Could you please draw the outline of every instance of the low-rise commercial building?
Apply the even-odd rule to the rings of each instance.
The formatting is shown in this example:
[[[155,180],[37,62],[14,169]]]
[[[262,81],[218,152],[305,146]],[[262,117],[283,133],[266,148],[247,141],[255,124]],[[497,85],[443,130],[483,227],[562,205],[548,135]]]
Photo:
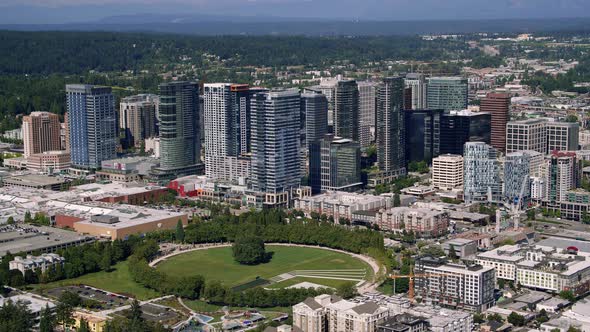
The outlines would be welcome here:
[[[69,151],[56,150],[58,151],[47,151],[42,153],[34,154],[30,155],[27,159],[27,169],[31,171],[40,172],[49,174],[62,172],[70,168],[71,164],[71,157]]]
[[[27,225],[17,224],[19,225],[6,225],[0,226],[0,257],[4,256],[7,252],[31,254],[34,252],[48,253],[52,253],[65,248],[93,242],[95,238],[88,236],[81,236],[75,232],[51,227]],[[0,195],[0,203],[5,203],[4,199],[6,195]]]
[[[3,186],[8,187],[14,187],[30,189],[45,189],[49,190],[58,191],[62,189],[62,187],[66,182],[66,180],[60,177],[49,176],[43,175],[38,175],[29,174],[25,175],[19,175],[2,179]]]
[[[160,201],[167,195],[168,191],[166,187],[150,185],[139,183],[114,182],[104,184],[98,183],[94,183],[77,186],[71,189],[70,192],[78,196],[84,201],[99,201],[109,203],[121,203],[135,205],[143,205],[149,203],[155,203]]]

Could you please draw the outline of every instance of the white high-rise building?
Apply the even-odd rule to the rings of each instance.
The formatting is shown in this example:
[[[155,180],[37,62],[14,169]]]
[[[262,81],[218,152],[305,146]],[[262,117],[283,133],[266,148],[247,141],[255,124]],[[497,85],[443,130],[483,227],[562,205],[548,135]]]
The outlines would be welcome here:
[[[360,123],[359,134],[360,144],[362,148],[368,147],[371,143],[375,141],[376,119],[376,95],[378,84],[374,82],[366,81],[358,82],[359,96],[359,119]]]
[[[497,151],[492,147],[482,142],[469,142],[465,144],[464,153],[464,199],[466,203],[479,202],[483,202],[498,201],[501,196],[500,163],[497,159]]]
[[[531,177],[531,198],[534,200],[539,201],[544,199],[545,197],[545,185],[544,178],[540,177]]]
[[[463,177],[464,173],[463,164],[464,163],[463,156],[459,155],[454,155],[447,154],[432,159],[432,185],[437,188],[445,190],[449,190],[463,186]]]
[[[424,75],[419,73],[408,73],[404,80],[405,87],[411,89],[411,105],[406,105],[406,109],[411,107],[412,110],[416,110],[425,109],[427,106],[426,100],[427,94],[427,87],[426,80]]]
[[[204,109],[205,151],[205,172],[207,177],[212,179],[237,182],[250,176],[250,159],[243,153],[248,151],[249,126],[246,122],[249,116],[250,102],[248,85],[238,85],[227,83],[204,84]]]
[[[530,159],[528,154],[524,152],[512,152],[505,155],[503,183],[504,189],[504,200],[509,203],[517,203],[523,207],[529,200],[530,196]]]

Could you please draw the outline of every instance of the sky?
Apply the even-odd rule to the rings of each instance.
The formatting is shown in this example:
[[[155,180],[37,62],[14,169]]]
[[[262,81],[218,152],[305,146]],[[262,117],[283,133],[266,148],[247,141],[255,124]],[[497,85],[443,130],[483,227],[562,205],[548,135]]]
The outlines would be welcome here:
[[[590,0],[0,0],[0,24],[31,23],[69,23],[95,21],[105,17],[123,15],[148,14],[197,15],[243,16],[328,19],[390,20],[475,19],[590,17]]]

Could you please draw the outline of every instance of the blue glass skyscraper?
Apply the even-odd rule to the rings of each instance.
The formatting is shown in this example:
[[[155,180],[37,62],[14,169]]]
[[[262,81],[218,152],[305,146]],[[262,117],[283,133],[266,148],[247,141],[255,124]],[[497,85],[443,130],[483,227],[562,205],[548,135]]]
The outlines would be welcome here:
[[[66,92],[70,146],[72,165],[81,168],[95,169],[100,167],[101,161],[115,158],[117,142],[116,123],[115,100],[110,87],[102,87],[78,84],[68,84],[66,88]]]

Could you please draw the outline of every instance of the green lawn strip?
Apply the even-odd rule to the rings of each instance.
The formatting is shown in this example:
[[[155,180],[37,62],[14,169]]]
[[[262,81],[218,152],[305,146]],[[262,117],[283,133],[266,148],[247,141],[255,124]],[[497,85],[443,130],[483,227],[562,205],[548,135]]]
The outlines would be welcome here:
[[[102,271],[85,275],[77,278],[64,280],[39,286],[38,289],[49,289],[62,286],[83,284],[116,293],[135,297],[141,300],[145,300],[161,296],[161,294],[153,290],[146,288],[139,284],[133,281],[129,271],[127,262],[123,261],[118,263],[112,267],[112,271],[108,272]]]
[[[195,311],[212,317],[223,316],[223,314],[219,315],[222,310],[223,306],[216,305],[207,303],[201,300],[189,300],[183,299],[183,301],[187,306]],[[242,310],[255,309],[261,312],[287,313],[291,314],[291,307],[276,307],[260,308],[238,307],[228,307],[230,311],[238,310]]]
[[[337,288],[341,285],[349,282],[358,283],[354,281],[339,280],[319,278],[303,277],[294,277],[296,278],[289,279],[281,282],[266,286],[263,288],[272,289],[276,289],[288,287],[302,282],[308,282],[318,284],[324,286],[333,288]]]
[[[254,280],[258,276],[262,278],[269,279],[280,274],[296,270],[330,270],[353,269],[366,269],[368,279],[372,274],[371,268],[365,263],[347,254],[315,248],[276,246],[267,246],[267,251],[274,253],[270,262],[253,266],[241,265],[233,260],[230,247],[199,250],[175,256],[159,264],[157,268],[164,272],[174,275],[203,275],[206,280],[219,280],[228,286],[234,286]]]

